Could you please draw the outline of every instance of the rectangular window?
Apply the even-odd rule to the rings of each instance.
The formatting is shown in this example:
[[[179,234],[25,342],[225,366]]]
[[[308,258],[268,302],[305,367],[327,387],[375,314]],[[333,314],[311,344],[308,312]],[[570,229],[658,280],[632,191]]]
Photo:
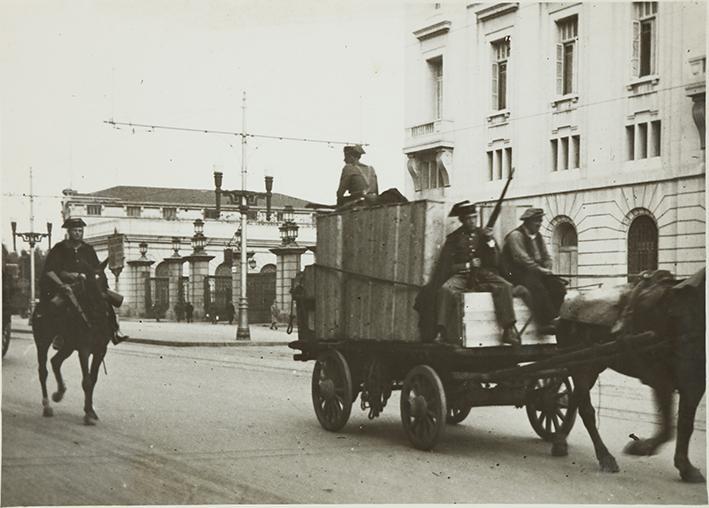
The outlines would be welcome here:
[[[498,149],[494,151],[496,156],[495,179],[499,180],[502,178],[502,174],[503,154],[502,149]]]
[[[175,208],[164,208],[163,207],[162,212],[163,219],[170,220],[175,220],[177,217],[177,209]]]
[[[657,2],[637,2],[635,5],[635,18],[633,21],[632,59],[631,60],[633,77],[639,77],[656,74],[656,50],[657,28]]]
[[[627,160],[631,161],[635,159],[635,125],[626,126],[626,142]]]
[[[571,167],[574,169],[580,169],[580,135],[575,135],[571,137],[572,141],[572,163]]]
[[[651,121],[651,139],[650,156],[652,157],[661,156],[661,120]]]
[[[560,139],[560,144],[559,165],[561,170],[568,170],[569,142],[569,137],[564,137]]]
[[[491,182],[494,178],[493,155],[493,151],[488,151],[487,153],[488,167],[488,178]]]
[[[513,148],[509,147],[504,149],[505,153],[505,167],[504,178],[508,178],[511,173],[512,163],[512,149]]]
[[[510,38],[507,37],[503,39],[492,43],[493,49],[492,78],[491,82],[492,96],[492,109],[496,111],[507,109],[507,103],[506,99],[508,66],[510,51]]]
[[[555,171],[554,172],[558,171],[558,163],[557,159],[558,155],[557,149],[558,151],[558,143],[557,139],[552,139],[551,142],[551,149],[552,171]]]
[[[100,216],[102,211],[102,206],[99,204],[89,204],[91,205],[87,205],[87,215],[98,216]]]
[[[576,92],[576,69],[575,56],[577,37],[577,16],[573,16],[557,22],[558,37],[558,41],[556,52],[556,67],[557,95],[564,95]]]
[[[637,125],[637,137],[638,159],[642,159],[647,158],[648,153],[647,151],[648,131],[648,127],[647,123],[641,123]]]
[[[432,87],[432,91],[433,95],[432,99],[434,119],[439,121],[442,117],[443,109],[443,65],[442,58],[437,58],[428,61],[429,67],[431,73]]]
[[[130,217],[140,217],[141,215],[141,207],[137,206],[128,206],[127,209],[127,216]]]

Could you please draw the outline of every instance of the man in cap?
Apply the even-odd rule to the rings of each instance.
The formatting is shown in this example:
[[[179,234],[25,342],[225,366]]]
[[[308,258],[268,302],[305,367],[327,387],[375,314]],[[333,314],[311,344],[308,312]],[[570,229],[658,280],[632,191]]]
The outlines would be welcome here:
[[[540,232],[544,211],[539,208],[530,208],[525,211],[519,219],[523,222],[521,226],[508,233],[504,242],[502,254],[502,260],[509,279],[513,284],[524,286],[531,294],[532,312],[541,334],[554,334],[556,330],[553,320],[557,317],[566,292],[564,283],[552,273],[552,261]]]
[[[80,218],[67,218],[61,227],[67,229],[67,239],[55,244],[47,255],[40,280],[40,304],[43,309],[51,308],[50,301],[59,291],[66,293],[70,291],[69,285],[79,279],[86,279],[102,268],[100,263],[93,247],[83,241],[85,222]],[[115,345],[128,338],[120,333],[119,327],[113,307],[109,305],[109,312],[113,314],[112,318],[115,324],[113,341]],[[54,347],[58,350],[62,344],[63,338],[60,333],[55,340]],[[58,288],[58,281],[62,283]]]
[[[516,320],[513,307],[513,285],[498,275],[498,265],[499,251],[490,228],[477,227],[478,214],[475,205],[466,200],[455,204],[448,215],[457,217],[462,225],[447,237],[441,252],[432,280],[433,287],[439,286],[436,300],[438,339],[456,343],[461,337],[460,293],[465,291],[488,292],[492,294],[497,321],[503,330],[501,339],[503,343],[518,345],[520,341],[514,327]]]
[[[373,167],[364,164],[360,162],[360,158],[365,152],[361,145],[344,146],[344,155],[345,165],[342,170],[339,185],[337,191],[337,206],[339,207],[352,202],[362,200],[370,201],[378,195],[378,185],[376,172]],[[348,193],[347,197],[344,193]]]

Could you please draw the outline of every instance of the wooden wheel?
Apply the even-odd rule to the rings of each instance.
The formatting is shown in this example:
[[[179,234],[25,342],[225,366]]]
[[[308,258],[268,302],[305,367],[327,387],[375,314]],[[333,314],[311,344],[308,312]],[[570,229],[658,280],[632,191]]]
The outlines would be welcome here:
[[[313,371],[312,382],[312,399],[316,415],[322,427],[330,431],[338,431],[345,425],[349,418],[353,401],[353,391],[351,375],[346,359],[341,353],[335,350],[328,350],[321,354],[317,360]]]
[[[535,432],[546,441],[551,441],[556,433],[568,434],[573,426],[576,418],[576,408],[570,408],[570,402],[572,391],[571,380],[567,377],[546,377],[535,380],[527,389],[526,402],[526,409],[529,420]]]
[[[452,407],[448,409],[446,419],[446,423],[451,425],[455,425],[462,422],[470,413],[471,409],[470,407]]]
[[[425,364],[414,367],[407,375],[402,386],[400,404],[402,424],[409,439],[416,448],[423,450],[430,450],[436,443],[445,427],[446,415],[446,399],[444,389],[441,381],[435,370]]]

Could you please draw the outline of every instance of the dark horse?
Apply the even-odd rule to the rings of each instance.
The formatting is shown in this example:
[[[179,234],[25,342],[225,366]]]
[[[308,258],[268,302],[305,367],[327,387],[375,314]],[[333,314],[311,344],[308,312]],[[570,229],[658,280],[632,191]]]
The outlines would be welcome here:
[[[61,365],[74,351],[78,352],[82,375],[82,386],[85,394],[84,407],[84,424],[93,426],[98,417],[93,407],[93,391],[97,381],[99,369],[106,353],[108,342],[112,337],[113,331],[109,303],[105,297],[108,286],[104,272],[105,261],[98,270],[86,270],[89,276],[79,278],[70,285],[74,298],[64,297],[40,303],[33,315],[32,324],[33,334],[37,350],[44,416],[53,416],[53,410],[49,401],[46,383],[48,372],[46,364],[50,347],[55,336],[61,335],[63,340],[59,349],[50,361],[57,383],[57,391],[52,394],[52,401],[57,402],[62,400],[66,387],[61,374]]]
[[[680,283],[673,279],[669,272],[660,270],[643,274],[639,281],[618,292],[583,296],[567,299],[562,309],[557,340],[561,347],[574,347],[608,341],[616,336],[651,331],[659,338],[666,338],[668,344],[664,350],[653,352],[639,352],[630,350],[610,362],[570,368],[574,386],[571,404],[576,406],[593,443],[602,472],[619,472],[618,464],[603,442],[596,425],[594,408],[591,403],[590,391],[602,371],[607,367],[625,375],[637,378],[652,388],[660,418],[660,425],[654,436],[630,441],[623,451],[632,455],[654,455],[661,445],[672,438],[672,401],[674,389],[679,391],[679,406],[674,464],[679,471],[682,480],[688,482],[705,482],[702,472],[691,464],[688,455],[689,441],[694,429],[694,420],[697,407],[705,391],[706,380],[705,367],[705,268]],[[554,438],[552,455],[567,456],[567,434],[559,433]]]

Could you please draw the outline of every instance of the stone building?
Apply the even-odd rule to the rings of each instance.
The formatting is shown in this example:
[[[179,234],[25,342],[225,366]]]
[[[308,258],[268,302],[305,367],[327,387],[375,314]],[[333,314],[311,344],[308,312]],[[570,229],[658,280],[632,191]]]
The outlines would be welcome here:
[[[662,267],[682,277],[705,265],[705,156],[706,4],[702,2],[520,3],[430,3],[409,6],[406,48],[405,141],[410,196],[443,199],[450,202],[466,199],[483,204],[483,222],[513,169],[515,173],[495,233],[499,240],[517,225],[522,210],[533,205],[547,211],[542,232],[553,251],[557,271],[571,276],[577,284],[599,281],[622,282],[627,275],[647,268]]]
[[[87,223],[84,239],[94,246],[101,261],[109,256],[109,245],[114,244],[113,252],[122,252],[122,269],[112,269],[115,277],[110,285],[126,298],[119,312],[125,316],[174,319],[181,316],[185,302],[192,302],[195,320],[218,315],[221,320],[226,318],[228,301],[238,308],[240,289],[240,213],[237,205],[222,202],[220,217],[215,219],[215,191],[209,190],[118,186],[91,193],[81,194],[68,189],[63,192],[62,212],[64,217],[80,217]],[[315,230],[312,210],[305,208],[305,200],[274,192],[271,196],[271,216],[267,217],[266,192],[254,192],[249,200],[247,215],[247,248],[248,260],[247,289],[250,322],[268,322],[270,318],[269,308],[275,298],[285,320],[290,307],[290,282],[302,264],[312,262],[312,252],[306,248],[315,244]]]

